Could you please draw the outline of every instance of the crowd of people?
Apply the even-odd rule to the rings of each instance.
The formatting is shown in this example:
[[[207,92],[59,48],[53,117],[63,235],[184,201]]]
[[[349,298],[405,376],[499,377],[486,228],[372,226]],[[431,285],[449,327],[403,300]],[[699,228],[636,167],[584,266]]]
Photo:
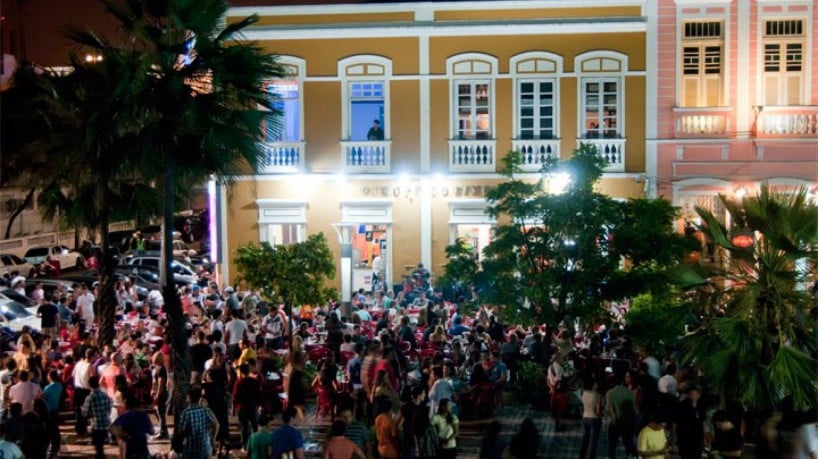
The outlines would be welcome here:
[[[19,333],[0,371],[1,449],[4,459],[20,452],[28,458],[60,457],[60,412],[71,409],[76,436],[89,439],[100,459],[107,443],[119,444],[121,458],[149,458],[148,439],[169,440],[171,457],[206,458],[213,454],[255,458],[303,457],[315,453],[331,459],[365,458],[456,458],[461,418],[486,420],[480,447],[480,458],[533,458],[545,439],[532,419],[525,419],[511,436],[493,416],[508,396],[507,390],[522,383],[524,369],[535,368],[557,435],[564,429],[566,416],[580,418],[583,431],[579,457],[596,457],[603,424],[607,425],[607,457],[616,458],[620,441],[629,457],[661,458],[673,452],[683,458],[700,458],[704,452],[722,457],[740,457],[749,426],[739,405],[714,409],[718,403],[703,396],[701,376],[689,367],[678,367],[669,356],[659,359],[648,349],[636,349],[620,328],[582,329],[564,321],[554,327],[505,325],[494,309],[444,301],[422,275],[400,292],[357,292],[347,308],[331,300],[322,305],[300,305],[289,311],[250,292],[240,293],[230,286],[221,290],[204,275],[204,282],[180,289],[192,367],[187,408],[174,414],[174,430],[167,427],[173,389],[173,359],[161,295],[154,291],[142,302],[126,279],[117,284],[117,330],[115,343],[100,346],[96,340],[99,285],[79,285],[37,298],[42,330]],[[816,419],[803,419],[795,441],[782,441],[780,420],[757,429],[756,448],[768,457],[816,457]],[[303,430],[318,420],[329,422],[325,443],[314,447],[304,440]],[[237,424],[241,438],[231,442],[230,422]]]

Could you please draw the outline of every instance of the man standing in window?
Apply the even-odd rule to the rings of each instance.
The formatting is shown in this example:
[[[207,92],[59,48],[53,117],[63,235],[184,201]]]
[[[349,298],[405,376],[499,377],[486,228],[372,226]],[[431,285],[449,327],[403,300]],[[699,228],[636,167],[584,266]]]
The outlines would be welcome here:
[[[369,130],[367,134],[367,139],[370,141],[380,141],[384,140],[384,132],[380,126],[380,123],[378,119],[373,120],[373,126]]]

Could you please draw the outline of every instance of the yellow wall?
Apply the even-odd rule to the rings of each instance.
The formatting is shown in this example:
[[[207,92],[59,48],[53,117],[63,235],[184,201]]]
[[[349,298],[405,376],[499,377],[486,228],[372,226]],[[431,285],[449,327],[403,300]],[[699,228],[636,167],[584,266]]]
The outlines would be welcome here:
[[[508,72],[508,65],[510,57],[523,52],[539,50],[544,50],[561,55],[564,59],[564,71],[573,72],[573,57],[588,51],[604,49],[621,52],[629,56],[629,70],[645,70],[645,33],[606,33],[604,34],[550,35],[539,35],[464,37],[430,37],[430,71],[434,74],[446,74],[445,62],[447,58],[457,54],[469,52],[479,52],[489,54],[499,58],[499,72]]]
[[[419,81],[405,81],[401,80],[390,82],[390,113],[391,117],[390,134],[393,141],[391,150],[392,160],[392,171],[402,171],[406,170],[419,171],[419,151],[420,147],[419,138],[420,132]]]
[[[263,41],[259,42],[267,51],[281,55],[290,55],[305,59],[307,63],[307,76],[337,76],[337,64],[339,60],[352,56],[362,54],[372,54],[392,58],[393,74],[418,74],[418,38],[397,38],[373,37],[362,39],[327,39]]]
[[[500,158],[504,156],[507,152],[511,150],[511,138],[514,137],[513,128],[513,120],[514,116],[513,107],[514,103],[513,98],[513,83],[511,79],[501,79],[495,81],[495,89],[496,93],[495,102],[495,121],[496,131],[495,136],[497,140],[496,145],[496,157],[498,164]]]
[[[492,10],[448,11],[436,11],[434,16],[436,21],[453,20],[499,20],[522,19],[567,18],[590,17],[641,16],[641,9],[638,5],[630,7],[607,7],[585,8],[571,8],[565,7],[555,8]]]
[[[305,82],[304,87],[304,113],[306,148],[305,159],[307,165],[312,172],[336,170],[341,166],[341,148],[339,142],[342,137],[341,128],[341,87],[339,82]]]
[[[560,82],[560,109],[559,124],[561,143],[560,142],[561,159],[565,160],[571,157],[573,150],[577,147],[578,99],[578,81],[574,76],[569,78],[562,78]]]
[[[646,122],[645,115],[646,98],[645,91],[645,77],[641,76],[636,77],[627,77],[625,80],[625,93],[626,101],[625,114],[626,118],[625,135],[627,140],[626,147],[626,172],[645,172],[645,126]]]
[[[414,21],[414,12],[395,12],[393,13],[375,13],[353,14],[324,14],[318,15],[314,14],[284,15],[279,15],[261,16],[256,24],[264,26],[276,25],[317,24],[342,24],[376,22]]]
[[[437,171],[444,172],[448,171],[448,141],[451,135],[450,128],[450,118],[449,107],[451,102],[450,91],[450,82],[446,80],[432,80],[430,83],[430,119],[431,155],[430,153],[431,171]]]

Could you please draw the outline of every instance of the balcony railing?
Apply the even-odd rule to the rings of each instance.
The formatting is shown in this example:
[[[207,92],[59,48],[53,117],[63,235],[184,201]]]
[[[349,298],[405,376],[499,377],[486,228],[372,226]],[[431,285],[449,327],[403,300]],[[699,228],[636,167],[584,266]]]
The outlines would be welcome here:
[[[449,167],[450,172],[495,172],[495,140],[491,139],[487,140],[449,140],[449,158],[450,162]]]
[[[291,173],[296,172],[302,169],[303,157],[305,142],[273,142],[271,143],[263,143],[262,146],[265,152],[265,155],[260,173],[264,174],[285,173]]]
[[[346,171],[356,173],[389,173],[391,166],[390,154],[391,146],[391,141],[341,141],[344,169]]]
[[[604,170],[607,172],[625,172],[625,147],[626,139],[616,138],[614,139],[578,139],[578,144],[584,143],[596,146],[598,154],[607,161],[607,165]]]
[[[520,166],[523,171],[530,172],[537,172],[541,170],[543,165],[553,160],[559,160],[559,153],[560,139],[543,139],[545,140],[532,139],[528,140],[514,139],[512,142],[512,150],[520,152],[522,161]]]
[[[675,126],[675,132],[677,137],[697,138],[724,137],[730,132],[730,119],[731,107],[719,107],[685,108],[678,107],[674,108]]]
[[[757,120],[757,128],[756,135],[759,137],[818,137],[818,106],[783,106],[779,107],[771,106],[760,107]]]

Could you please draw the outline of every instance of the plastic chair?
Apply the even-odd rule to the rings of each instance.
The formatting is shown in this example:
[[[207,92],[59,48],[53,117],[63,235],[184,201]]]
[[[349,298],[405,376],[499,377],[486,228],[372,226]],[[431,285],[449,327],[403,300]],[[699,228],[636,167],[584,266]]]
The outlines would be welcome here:
[[[323,345],[310,349],[307,353],[308,360],[315,362],[320,360],[326,357],[328,353],[327,347]]]
[[[410,343],[406,341],[400,341],[399,344],[399,348],[401,352],[406,353],[410,351],[411,349],[411,343]]]
[[[353,359],[356,355],[356,353],[351,351],[341,351],[341,362],[342,364],[346,364],[349,360]]]

